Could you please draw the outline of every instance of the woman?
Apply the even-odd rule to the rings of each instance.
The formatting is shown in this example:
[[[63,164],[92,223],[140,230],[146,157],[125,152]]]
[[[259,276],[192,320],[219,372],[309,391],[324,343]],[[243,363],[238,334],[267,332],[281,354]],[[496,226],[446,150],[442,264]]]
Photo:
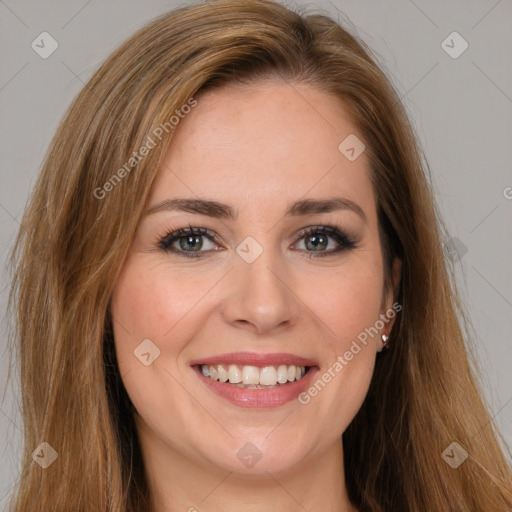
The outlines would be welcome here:
[[[465,344],[465,326],[459,322],[460,305],[442,255],[442,228],[412,129],[394,90],[372,58],[368,48],[327,16],[301,16],[272,1],[217,1],[180,8],[155,20],[122,45],[99,69],[73,103],[53,139],[13,252],[14,277],[11,301],[17,319],[25,428],[24,467],[11,510],[93,511],[266,510],[413,511],[439,510],[504,511],[512,507],[511,471],[476,382]]]

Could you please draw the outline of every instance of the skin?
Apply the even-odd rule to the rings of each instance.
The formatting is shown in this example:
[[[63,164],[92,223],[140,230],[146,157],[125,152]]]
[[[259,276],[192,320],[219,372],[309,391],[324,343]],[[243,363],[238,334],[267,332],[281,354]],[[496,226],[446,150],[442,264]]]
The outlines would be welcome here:
[[[220,219],[182,211],[163,211],[145,216],[140,222],[133,245],[115,287],[111,305],[116,349],[123,382],[138,413],[136,421],[147,474],[158,511],[254,511],[262,509],[279,511],[316,510],[355,511],[346,494],[341,435],[358,411],[368,390],[377,354],[383,347],[380,335],[371,337],[347,365],[305,406],[294,400],[274,409],[241,408],[210,392],[190,365],[192,360],[235,351],[291,353],[318,361],[320,377],[351,345],[358,335],[377,321],[393,304],[392,294],[383,290],[383,258],[379,241],[375,198],[369,177],[369,163],[365,152],[351,163],[337,148],[350,133],[361,137],[340,100],[308,85],[266,81],[244,86],[231,86],[197,95],[198,104],[180,123],[148,197],[148,208],[168,198],[207,198],[228,204],[240,212],[237,220]],[[334,224],[357,241],[357,247],[315,259],[307,237],[296,236],[303,227]],[[195,259],[159,249],[156,243],[169,232],[190,225],[216,232],[223,243],[203,237],[202,258]],[[284,218],[288,204],[304,198],[325,199],[335,196],[344,197],[358,204],[365,213],[366,221],[351,210]],[[134,357],[134,351],[143,339],[151,339],[161,352],[149,367]],[[264,250],[250,265],[235,250],[248,235],[254,238]],[[251,467],[246,467],[236,454],[248,441],[257,447],[262,457]],[[319,250],[327,252],[339,245],[329,234],[329,246]],[[393,323],[391,319],[380,332],[388,335]]]

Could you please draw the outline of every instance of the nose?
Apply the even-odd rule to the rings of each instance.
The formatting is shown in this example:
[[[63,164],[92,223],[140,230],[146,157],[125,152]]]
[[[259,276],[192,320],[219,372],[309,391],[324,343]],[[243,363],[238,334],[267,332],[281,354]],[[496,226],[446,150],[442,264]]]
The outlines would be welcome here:
[[[264,250],[254,262],[248,263],[241,258],[236,261],[234,270],[229,273],[229,280],[227,284],[227,296],[222,305],[222,314],[226,322],[234,326],[252,331],[258,334],[274,334],[284,329],[292,327],[297,323],[300,313],[300,300],[294,287],[294,283],[291,274],[284,263],[278,262],[278,257],[270,250]]]

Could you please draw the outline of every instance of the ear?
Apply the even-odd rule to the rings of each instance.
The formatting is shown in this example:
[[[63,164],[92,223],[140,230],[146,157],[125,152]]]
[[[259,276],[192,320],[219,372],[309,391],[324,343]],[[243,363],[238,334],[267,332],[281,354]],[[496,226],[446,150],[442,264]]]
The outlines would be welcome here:
[[[399,258],[395,258],[392,267],[392,285],[388,291],[384,294],[380,318],[384,321],[384,326],[377,342],[378,348],[378,352],[382,351],[386,343],[382,339],[382,335],[388,337],[393,327],[397,312],[402,309],[402,305],[395,302],[395,297],[397,294],[401,278],[402,262]]]

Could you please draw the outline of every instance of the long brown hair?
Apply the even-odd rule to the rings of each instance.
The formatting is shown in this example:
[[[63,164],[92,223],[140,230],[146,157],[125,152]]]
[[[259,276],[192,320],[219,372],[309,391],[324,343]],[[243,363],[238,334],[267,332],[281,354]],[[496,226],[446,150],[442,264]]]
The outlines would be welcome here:
[[[75,99],[56,132],[27,207],[12,254],[13,282],[9,302],[16,328],[12,338],[21,380],[25,443],[19,482],[11,501],[12,511],[146,511],[152,508],[133,419],[134,409],[121,382],[113,348],[110,296],[144,210],[149,190],[176,127],[169,119],[201,91],[228,83],[247,83],[262,78],[307,83],[343,100],[365,141],[378,208],[380,234],[385,256],[386,286],[390,286],[394,257],[403,263],[396,299],[402,306],[390,336],[390,350],[379,355],[371,385],[363,406],[343,435],[346,481],[350,498],[360,511],[503,511],[512,506],[512,473],[504,454],[505,444],[496,430],[478,385],[464,312],[442,250],[444,227],[433,198],[428,169],[400,99],[364,43],[324,14],[302,15],[270,0],[219,0],[183,7],[159,17],[129,39],[107,59]],[[59,453],[56,461],[44,470],[30,456],[41,442],[47,442]],[[469,454],[467,460],[454,470],[441,455],[455,441]],[[156,145],[141,155],[150,138]]]

